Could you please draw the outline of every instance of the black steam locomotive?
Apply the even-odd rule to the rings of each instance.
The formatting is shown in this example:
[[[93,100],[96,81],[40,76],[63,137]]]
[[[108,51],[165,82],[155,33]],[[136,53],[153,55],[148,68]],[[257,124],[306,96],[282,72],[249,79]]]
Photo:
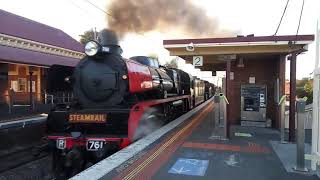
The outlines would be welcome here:
[[[62,69],[69,69],[65,67],[53,66],[49,74],[51,85],[51,90],[66,86],[71,85],[74,96],[73,102],[69,104],[58,104],[51,112],[48,117],[47,124],[48,136],[52,152],[54,170],[58,174],[64,173],[64,176],[71,176],[84,169],[89,162],[94,163],[104,158],[110,154],[122,148],[154,131],[183,113],[193,108],[213,95],[214,91],[214,85],[199,79],[179,69],[161,67],[157,60],[143,56],[137,56],[126,60],[121,56],[122,50],[114,33],[103,29],[99,34],[98,41],[89,42],[85,47],[86,55],[73,70],[72,76],[68,77]],[[65,82],[56,82],[63,78]]]

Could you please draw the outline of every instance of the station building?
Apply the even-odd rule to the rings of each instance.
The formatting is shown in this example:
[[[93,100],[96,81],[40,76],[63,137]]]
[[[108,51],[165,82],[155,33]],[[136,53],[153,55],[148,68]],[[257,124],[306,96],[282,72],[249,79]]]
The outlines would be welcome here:
[[[280,125],[280,112],[278,104],[281,97],[286,94],[286,81],[285,76],[286,66],[286,61],[290,59],[290,100],[289,127],[292,132],[295,127],[295,119],[294,115],[295,111],[296,61],[298,55],[308,50],[307,47],[314,39],[314,35],[270,36],[258,36],[251,35],[247,36],[242,36],[226,38],[181,39],[164,40],[163,45],[169,51],[171,56],[179,56],[188,63],[195,64],[194,60],[200,56],[204,65],[197,67],[204,71],[226,71],[225,87],[225,94],[230,103],[227,107],[227,115],[228,125],[233,124],[245,124],[255,126],[267,126],[268,119],[272,126],[278,128]]]
[[[46,76],[47,70],[51,65],[56,64],[68,66],[75,66],[79,60],[84,56],[83,51],[83,45],[62,31],[44,24],[1,10],[0,11],[0,85],[0,104],[8,103],[8,98],[9,90],[14,92],[15,101],[19,101],[19,103],[30,103],[30,88],[32,91],[33,97],[35,97],[37,101],[42,101],[46,90]]]

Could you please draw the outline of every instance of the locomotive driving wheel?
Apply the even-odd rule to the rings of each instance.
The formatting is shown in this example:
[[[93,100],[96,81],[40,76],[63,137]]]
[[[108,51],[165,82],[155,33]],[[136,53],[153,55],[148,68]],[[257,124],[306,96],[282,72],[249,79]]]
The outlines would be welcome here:
[[[155,108],[150,108],[146,110],[142,116],[139,122],[138,128],[136,130],[133,139],[133,141],[136,141],[146,136],[151,133],[160,128],[164,125],[164,121],[160,112]]]
[[[63,156],[61,154],[60,150],[56,150],[52,152],[52,169],[56,180],[62,180],[70,178],[75,175],[84,170],[85,161],[83,157],[81,152],[76,149],[73,149],[67,153]]]

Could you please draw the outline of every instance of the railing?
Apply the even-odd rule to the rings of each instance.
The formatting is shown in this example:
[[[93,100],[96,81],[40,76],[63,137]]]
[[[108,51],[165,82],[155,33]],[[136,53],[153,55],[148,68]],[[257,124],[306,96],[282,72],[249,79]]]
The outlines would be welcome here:
[[[305,122],[304,123],[305,130],[306,129],[312,129],[313,114],[313,110],[312,106],[314,105],[310,104],[308,105],[306,105],[306,109],[305,110],[307,115],[306,115],[307,117]],[[285,111],[285,128],[288,129],[289,127],[289,111]],[[295,121],[297,121],[297,114],[296,115]],[[297,122],[295,123],[297,126]]]
[[[286,111],[285,110],[285,101],[286,97],[287,96],[283,95],[280,100],[278,104],[280,111],[280,135],[281,143],[285,143],[285,118],[286,120],[285,115]]]
[[[223,114],[224,130],[224,138],[225,140],[229,138],[228,135],[228,128],[229,128],[227,124],[227,105],[229,105],[229,102],[227,98],[224,94],[220,94],[221,99],[220,103],[222,106],[223,110]]]
[[[30,108],[34,111],[38,105],[45,104],[52,105],[60,103],[68,103],[72,101],[73,99],[73,95],[72,93],[64,92],[58,92],[60,93],[52,94],[43,93],[45,94],[35,93],[32,94],[32,100],[30,104],[30,94],[28,93],[21,94],[17,93],[11,93],[10,95],[6,95],[0,96],[0,104],[7,106],[8,110],[10,114],[12,113],[14,108],[19,107],[26,107]]]
[[[213,115],[214,121],[213,130],[210,139],[218,139],[225,140],[228,138],[227,134],[228,132],[226,124],[227,112],[227,106],[229,103],[228,99],[227,98],[224,94],[220,93],[219,95],[215,95],[214,99],[215,107],[213,113],[215,114]]]
[[[229,102],[227,98],[224,94],[220,94],[222,101],[223,99],[225,103],[228,104],[229,104]]]
[[[72,93],[68,93],[62,92],[63,93],[59,93],[55,95],[51,94],[45,94],[44,96],[44,100],[45,104],[49,104],[64,103],[68,103],[72,101],[73,99],[74,98]]]

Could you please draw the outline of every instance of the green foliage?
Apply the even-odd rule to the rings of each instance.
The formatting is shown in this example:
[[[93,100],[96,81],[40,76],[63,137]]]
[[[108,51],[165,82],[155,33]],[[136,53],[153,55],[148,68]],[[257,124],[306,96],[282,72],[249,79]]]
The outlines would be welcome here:
[[[164,66],[168,68],[178,68],[178,65],[176,59],[174,58],[175,59],[170,60],[172,61],[166,62]]]
[[[301,80],[297,80],[296,82],[296,86],[299,87],[304,87],[304,86],[309,80],[309,78],[302,78]]]
[[[304,86],[304,90],[308,93],[312,93],[313,91],[313,85],[311,81],[311,80],[307,82],[306,83]]]
[[[148,57],[155,59],[159,59],[158,58],[157,54],[151,53],[153,54],[149,54]]]
[[[305,96],[309,99],[307,99],[307,104],[311,104],[313,101],[313,84],[312,80],[309,80],[304,86],[304,91],[305,91],[307,95]]]
[[[87,30],[89,31],[85,31],[83,35],[80,35],[81,39],[80,37],[80,41],[82,44],[86,44],[86,43],[95,39],[94,36],[94,31],[92,30]]]
[[[303,87],[297,87],[296,90],[296,95],[298,98],[302,98],[306,96],[306,92],[305,92]]]
[[[307,97],[307,102],[305,103],[310,104],[313,102],[313,81],[312,79],[304,78],[301,80],[299,80],[297,81],[296,94],[298,98],[302,98]]]

